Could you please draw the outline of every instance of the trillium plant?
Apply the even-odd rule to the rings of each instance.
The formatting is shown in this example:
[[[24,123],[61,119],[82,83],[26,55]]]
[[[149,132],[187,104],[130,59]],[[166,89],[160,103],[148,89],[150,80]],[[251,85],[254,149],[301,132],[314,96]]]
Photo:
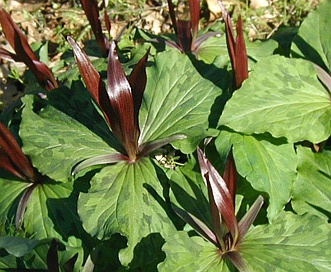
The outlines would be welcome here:
[[[61,56],[61,69],[50,68],[29,41],[4,8],[0,6],[0,21],[3,35],[13,50],[0,49],[2,61],[23,62],[31,72],[21,75],[26,89],[19,101],[7,108],[0,105],[0,271],[214,271],[331,271],[330,181],[331,143],[331,62],[329,0],[322,0],[295,31],[284,29],[267,40],[252,42],[246,39],[241,18],[234,22],[221,0],[222,17],[202,28],[200,1],[192,0],[185,4],[182,15],[179,7],[169,0],[168,11],[173,27],[172,35],[159,35],[128,25],[117,38],[109,36],[113,19],[108,1],[80,1],[94,36],[94,40],[82,41],[73,36],[66,37],[70,49]]]

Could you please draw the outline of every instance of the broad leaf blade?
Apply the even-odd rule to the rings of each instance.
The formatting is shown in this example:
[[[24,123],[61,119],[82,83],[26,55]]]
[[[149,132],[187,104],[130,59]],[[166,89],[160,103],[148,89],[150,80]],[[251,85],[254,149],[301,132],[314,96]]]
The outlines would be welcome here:
[[[248,134],[269,132],[275,137],[286,137],[289,142],[295,142],[305,140],[315,143],[321,142],[327,139],[331,133],[331,124],[329,121],[331,114],[330,94],[318,80],[314,66],[309,62],[298,59],[289,59],[278,56],[274,56],[263,59],[256,64],[248,79],[239,91],[235,93],[225,106],[225,107],[219,123],[225,125],[236,131]]]
[[[78,202],[78,211],[86,231],[92,235],[100,239],[109,239],[113,233],[120,233],[128,238],[128,248],[121,252],[120,258],[123,265],[128,265],[133,257],[133,251],[137,244],[145,237],[151,233],[160,233],[162,236],[171,234],[175,229],[165,210],[165,203],[163,203],[163,189],[157,178],[157,174],[151,161],[147,158],[143,158],[135,163],[131,164],[123,162],[105,167],[97,174],[93,177],[89,191],[80,195]]]
[[[22,114],[23,115],[20,132],[24,147],[24,151],[28,154],[35,166],[42,173],[58,181],[62,181],[66,182],[71,176],[72,169],[76,164],[85,159],[100,155],[119,153],[109,146],[105,141],[74,119],[51,106],[47,105],[41,112],[37,113],[33,111],[33,96],[27,96],[22,100],[25,106]]]
[[[158,271],[163,272],[174,271],[172,272],[193,271],[218,271],[227,272],[231,271],[228,267],[225,261],[221,257],[219,250],[216,246],[200,237],[189,237],[186,232],[179,232],[172,236],[166,237],[166,242],[162,249],[165,251],[167,257],[164,262],[158,265]]]
[[[298,147],[297,151],[298,155],[298,173],[296,182],[294,183],[294,187],[292,205],[295,211],[300,214],[308,212],[321,216],[323,211],[326,214],[331,213],[331,191],[330,187],[331,171],[330,160],[331,162],[331,152],[327,150],[317,153],[313,153],[309,148]]]
[[[147,76],[148,80],[139,117],[141,133],[139,141],[140,144],[166,138],[173,135],[183,134],[190,138],[197,137],[194,148],[191,149],[190,152],[196,148],[196,143],[200,141],[204,136],[209,124],[208,117],[211,113],[211,108],[217,96],[222,95],[222,89],[200,75],[204,74],[209,78],[214,76],[213,72],[218,70],[212,70],[210,66],[204,66],[202,71],[198,72],[188,57],[174,50],[172,50],[155,55],[155,65],[147,69]]]
[[[82,230],[81,222],[77,213],[77,203],[78,193],[76,189],[74,190],[74,183],[56,183],[53,181],[49,181],[45,183],[38,185],[33,191],[28,202],[23,222],[24,229],[29,233],[33,233],[36,239],[42,239],[52,237],[59,239],[61,241],[68,241],[69,236],[85,237],[86,233]]]
[[[257,137],[241,135],[236,133],[230,133],[226,131],[222,131],[216,140],[215,144],[219,153],[223,154],[223,147],[227,145],[224,141],[227,139],[233,147],[233,153],[238,173],[243,177],[245,177],[255,190],[262,192],[266,192],[269,196],[268,217],[271,221],[282,211],[286,203],[290,200],[293,186],[296,177],[297,157],[293,145],[278,141],[270,137],[256,136]]]
[[[10,223],[14,225],[17,208],[18,203],[24,191],[25,190],[29,187],[29,183],[16,180],[12,180],[4,178],[1,175],[0,180],[0,186],[1,190],[0,201],[0,222],[5,223]]]
[[[327,0],[320,3],[316,10],[311,12],[301,25],[299,31],[297,35],[294,39],[291,47],[292,55],[310,60],[321,67],[325,70],[331,72],[331,36],[329,26],[330,28],[330,18],[331,2]]]
[[[40,242],[39,240],[33,240],[19,237],[1,236],[0,239],[0,248],[4,248],[7,252],[17,257],[21,257],[23,256],[35,248]]]
[[[309,215],[299,216],[289,212],[282,212],[272,224],[258,226],[248,232],[240,247],[240,251],[247,264],[250,271],[272,271],[276,270],[293,272],[302,271],[330,271],[331,265],[331,261],[329,257],[331,253],[331,233],[330,224],[318,217]]]

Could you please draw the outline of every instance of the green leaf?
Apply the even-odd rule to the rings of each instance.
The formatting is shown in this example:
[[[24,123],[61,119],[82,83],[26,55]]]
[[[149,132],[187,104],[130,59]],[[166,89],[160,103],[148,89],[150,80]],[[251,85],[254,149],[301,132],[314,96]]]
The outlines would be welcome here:
[[[306,140],[316,143],[321,142],[328,138],[331,133],[331,123],[329,122],[331,114],[330,94],[318,80],[315,69],[312,64],[304,60],[298,59],[288,59],[284,57],[276,56],[272,56],[259,61],[255,66],[248,79],[226,104],[219,124],[227,126],[238,132],[248,134],[269,132],[275,137],[286,137],[289,142],[294,142]]]
[[[316,10],[311,12],[308,16],[303,22],[300,27],[297,36],[294,38],[291,49],[293,56],[298,57],[305,58],[317,64],[327,71],[331,71],[331,39],[330,26],[331,20],[330,15],[331,5],[331,1],[325,0],[320,3]]]
[[[272,224],[268,225],[260,225],[248,232],[240,246],[240,253],[246,261],[250,271],[262,272],[267,271],[286,271],[290,272],[305,271],[331,271],[331,261],[330,257],[331,251],[331,226],[325,221],[315,216],[307,215],[299,216],[289,212],[282,212]]]
[[[213,271],[220,271],[225,272],[230,271],[226,263],[222,258],[218,248],[200,237],[189,237],[186,232],[181,231],[175,234],[174,236],[166,238],[166,242],[162,249],[165,251],[167,257],[164,262],[158,265],[158,271],[163,272],[173,271],[174,272],[185,272],[194,271],[198,272]]]
[[[221,36],[217,36],[211,37],[202,42],[200,46],[198,48],[196,52],[196,56],[198,59],[210,64],[211,63],[217,58],[221,57],[224,64],[227,64],[230,60],[228,56],[227,46],[226,44],[225,35],[219,35]]]
[[[51,183],[39,184],[32,193],[28,202],[23,222],[25,230],[29,233],[34,235],[34,238],[40,239],[52,237],[55,237],[61,240],[66,241],[70,235],[81,236],[83,232],[81,225],[80,220],[76,211],[77,192],[73,193],[73,183]]]
[[[2,236],[4,237],[0,237],[0,248],[4,248],[8,253],[13,255],[17,257],[20,257],[26,254],[36,247],[39,243],[39,240],[32,240],[24,238],[7,236]]]
[[[91,179],[91,186],[88,193],[84,193],[79,196],[78,205],[78,211],[86,231],[100,239],[109,239],[113,233],[119,233],[127,237],[128,241],[128,248],[120,253],[121,263],[128,266],[133,257],[133,251],[136,245],[145,237],[151,233],[169,234],[175,229],[165,210],[166,203],[163,199],[163,189],[157,178],[157,173],[150,159],[145,158],[133,164],[123,162],[105,167]]]
[[[4,224],[5,222],[14,223],[15,221],[15,216],[18,204],[20,197],[25,189],[29,186],[29,183],[15,180],[3,179],[5,178],[0,177],[0,186],[1,190],[0,199],[0,222]]]
[[[23,142],[23,150],[31,159],[33,164],[41,173],[46,175],[57,181],[66,181],[70,178],[72,169],[77,163],[84,159],[95,156],[107,153],[111,154],[117,152],[106,143],[106,142],[83,125],[68,115],[65,114],[50,105],[46,105],[39,113],[34,111],[34,103],[33,96],[29,95],[22,100],[25,106],[23,110],[20,134]]]
[[[198,72],[189,57],[174,50],[170,50],[156,55],[155,60],[155,65],[147,69],[147,84],[140,113],[140,130],[141,128],[140,142],[145,143],[160,139],[164,139],[170,136],[178,134],[184,134],[190,138],[198,137],[203,138],[209,126],[208,118],[211,113],[211,108],[215,101],[216,97],[222,95],[222,89],[218,87],[202,75],[210,78],[214,76],[212,71],[217,72],[210,65],[200,66]],[[219,71],[220,77],[223,73]]]
[[[298,147],[297,151],[298,155],[298,173],[296,182],[294,183],[294,187],[292,205],[295,211],[300,214],[308,212],[321,216],[323,212],[328,214],[330,218],[331,211],[331,190],[330,186],[331,174],[331,151],[325,150],[318,153],[313,153],[310,149],[302,147]]]
[[[193,159],[183,167],[178,168],[174,170],[169,169],[167,172],[167,176],[169,177],[171,190],[170,193],[170,199],[172,203],[193,215],[202,221],[212,230],[212,221],[210,207],[209,203],[208,198],[207,188],[202,178],[202,177],[198,167],[195,172],[192,168]]]
[[[237,133],[231,133],[226,131],[222,131],[214,143],[221,154],[224,147],[227,149],[225,141],[227,142],[230,136],[230,141],[233,146],[233,153],[237,170],[240,175],[246,178],[255,190],[265,192],[269,195],[268,217],[271,221],[281,212],[285,205],[290,199],[294,180],[296,177],[296,155],[292,144],[287,144],[281,141],[273,139],[270,137],[241,135]]]

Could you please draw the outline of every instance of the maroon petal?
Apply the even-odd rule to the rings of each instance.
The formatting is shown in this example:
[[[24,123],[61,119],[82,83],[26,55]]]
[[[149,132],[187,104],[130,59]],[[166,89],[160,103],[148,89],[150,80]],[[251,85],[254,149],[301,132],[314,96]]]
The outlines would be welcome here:
[[[225,22],[226,32],[226,37],[227,47],[229,54],[231,62],[232,68],[234,71],[235,67],[236,60],[235,49],[235,40],[234,36],[233,27],[232,23],[231,18],[222,2],[220,0],[219,3],[222,10],[222,12],[223,18]]]
[[[192,46],[195,42],[196,37],[197,39],[199,25],[200,15],[200,0],[189,0],[190,13],[190,17],[192,30]],[[193,48],[191,48],[192,50],[193,52]]]
[[[96,38],[98,45],[101,50],[103,55],[106,56],[108,51],[109,45],[107,40],[103,34],[102,29],[101,23],[99,17],[99,9],[97,0],[81,0],[81,3],[87,18],[92,28],[92,30]]]
[[[239,89],[242,84],[244,80],[248,78],[248,58],[245,43],[243,31],[243,28],[241,16],[240,15],[238,20],[236,28],[237,34],[235,48],[235,78],[236,84],[234,88]]]
[[[22,56],[21,60],[26,59],[29,61],[36,60],[39,60],[38,59],[32,50],[28,43],[26,38],[7,12],[1,7],[0,8],[0,22],[2,26],[2,30],[7,40],[16,53],[16,54]]]
[[[174,5],[173,6],[172,0],[167,0],[168,4],[169,10],[170,15],[173,27],[176,34],[177,36],[178,34],[178,30],[176,17]]]
[[[109,18],[106,7],[105,0],[103,0],[104,16],[105,23],[108,34],[110,37],[111,25],[110,18]],[[108,40],[106,42],[109,49],[109,44]]]
[[[106,119],[110,126],[110,120],[108,116],[107,111],[109,114],[110,108],[110,103],[107,94],[105,85],[101,78],[100,74],[97,71],[92,64],[88,56],[69,35],[67,39],[70,43],[73,49],[74,54],[77,62],[80,73],[85,83],[87,88],[91,94],[93,98],[100,107],[103,112]]]
[[[17,55],[10,52],[3,48],[0,48],[0,58],[4,59],[8,61],[13,61],[20,62],[22,61]]]
[[[149,48],[144,56],[138,63],[133,70],[131,74],[129,79],[129,83],[131,87],[132,94],[134,102],[134,108],[135,124],[136,130],[139,130],[138,120],[139,114],[139,112],[141,105],[147,81],[146,68],[147,61],[149,53]]]
[[[24,180],[27,178],[17,170],[16,170],[15,166],[12,162],[9,157],[4,151],[0,146],[0,168],[1,168]]]
[[[232,196],[224,180],[213,166],[205,156],[202,151],[198,146],[198,156],[201,173],[207,186],[210,186],[212,192],[211,196],[221,214],[223,219],[231,234],[234,242],[238,237],[238,223],[235,215],[235,211],[233,203]]]
[[[115,42],[112,41],[109,52],[109,59],[107,73],[108,82],[107,91],[111,106],[112,114],[108,116],[111,122],[111,128],[126,150],[128,156],[131,160],[135,160],[138,152],[138,145],[139,131],[135,121],[135,109],[133,96],[129,82],[126,77],[122,66],[117,55]]]
[[[29,160],[22,151],[16,140],[12,134],[6,126],[0,122],[0,157],[5,158],[2,160],[1,158],[0,166],[11,172],[13,174],[17,176],[26,180],[32,181],[36,181],[36,172]]]
[[[225,169],[223,174],[223,178],[225,182],[226,183],[230,193],[233,201],[233,205],[235,206],[235,200],[237,181],[237,173],[235,164],[232,152],[232,149],[229,154],[226,162]]]
[[[40,62],[32,50],[28,43],[26,38],[7,12],[2,8],[0,6],[0,22],[2,26],[2,30],[7,40],[17,55],[13,60],[18,60],[24,62],[38,79],[39,84],[47,90],[51,90],[58,87],[58,84],[54,77],[53,73],[51,71],[44,63]]]
[[[178,28],[178,32],[177,36],[178,38],[178,42],[180,46],[184,52],[190,52],[191,50],[192,39],[191,28],[191,21],[182,20],[178,20],[177,23]]]

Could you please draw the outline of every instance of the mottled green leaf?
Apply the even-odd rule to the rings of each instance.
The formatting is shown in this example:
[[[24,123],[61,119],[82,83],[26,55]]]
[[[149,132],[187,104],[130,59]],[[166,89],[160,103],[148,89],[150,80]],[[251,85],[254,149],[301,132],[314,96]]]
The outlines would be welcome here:
[[[50,105],[46,105],[41,111],[36,113],[33,106],[34,102],[32,95],[24,97],[23,102],[25,106],[23,110],[20,134],[23,142],[23,150],[31,159],[34,166],[42,173],[52,178],[57,181],[66,181],[70,178],[72,169],[79,161],[91,157],[108,153],[115,153],[115,150],[109,146],[106,142],[83,125],[74,119],[58,110]]]
[[[330,15],[331,5],[331,0],[323,0],[319,5],[316,10],[311,12],[301,25],[298,33],[295,37],[292,44],[291,50],[293,55],[297,57],[305,58],[317,64],[327,70],[331,71],[331,34],[330,29],[331,19]]]
[[[1,237],[0,238],[0,248],[4,248],[8,253],[13,255],[17,257],[20,257],[26,254],[36,247],[39,243],[39,240],[31,240],[26,238],[7,236],[3,236]]]
[[[300,214],[307,212],[321,215],[322,211],[329,213],[329,218],[331,213],[331,186],[330,188],[331,180],[331,151],[325,150],[318,153],[314,153],[308,148],[298,147],[297,151],[298,155],[298,173],[296,182],[294,183],[294,187],[292,205],[295,211]]]
[[[331,271],[331,225],[318,217],[309,215],[299,216],[289,212],[282,212],[272,224],[268,225],[260,225],[250,230],[245,237],[240,247],[241,254],[246,261],[250,271],[258,272],[273,271],[284,271],[288,272],[307,271]]]
[[[216,97],[222,95],[222,89],[218,87],[210,81],[212,76],[214,78],[212,66],[205,65],[204,67],[200,66],[198,72],[189,57],[174,50],[170,50],[156,55],[155,60],[155,65],[147,69],[147,84],[140,113],[140,130],[141,128],[140,142],[144,143],[159,139],[163,139],[176,134],[184,134],[189,137],[197,137],[203,138],[209,125],[208,119],[211,112],[211,108],[215,101]],[[218,75],[222,75],[221,70]],[[191,147],[192,152],[196,146],[192,149]]]
[[[225,35],[223,34],[219,37],[220,36],[211,37],[204,41],[199,47],[197,51],[197,58],[207,63],[212,63],[217,58],[219,62],[224,63],[224,65],[229,64],[230,60],[228,55],[228,51],[226,43]],[[253,66],[254,63],[265,57],[272,55],[278,46],[277,42],[273,40],[269,40],[265,41],[256,41],[252,42],[246,41],[246,47],[249,60],[249,66]]]
[[[169,234],[175,229],[165,209],[166,204],[163,199],[163,189],[157,178],[157,173],[150,159],[146,158],[132,164],[123,162],[105,167],[91,179],[91,187],[88,192],[80,195],[78,202],[78,211],[86,231],[100,239],[109,239],[113,233],[120,233],[128,238],[128,248],[121,252],[120,258],[123,265],[128,265],[133,257],[133,251],[136,245],[145,237],[151,233]]]
[[[277,56],[273,56],[261,60],[254,66],[254,70],[248,79],[226,104],[219,124],[227,126],[236,131],[248,134],[269,132],[275,137],[286,137],[288,141],[293,142],[308,140],[314,143],[318,143],[328,138],[331,133],[331,125],[330,121],[331,111],[330,94],[318,80],[315,69],[311,63],[300,59],[288,59],[284,57]]]
[[[82,230],[80,226],[80,221],[76,209],[77,196],[70,197],[73,190],[73,183],[52,183],[39,184],[32,193],[28,202],[23,222],[24,228],[27,232],[33,234],[35,238],[40,239],[54,237],[65,240],[71,235],[78,235],[82,233]]]
[[[286,203],[290,200],[293,184],[296,177],[296,155],[292,144],[287,144],[281,141],[277,141],[269,137],[256,136],[256,137],[222,131],[214,143],[221,154],[223,149],[227,148],[223,141],[229,139],[233,147],[233,153],[237,170],[240,175],[246,178],[255,190],[267,193],[269,197],[268,216],[269,220],[273,220],[284,207]]]
[[[7,222],[8,223],[12,223],[12,225],[15,221],[15,216],[19,200],[24,191],[29,185],[29,183],[21,181],[5,179],[1,177],[0,178],[0,188],[1,192],[0,197],[0,222],[4,224]]]
[[[193,215],[205,223],[210,228],[212,228],[212,221],[210,207],[208,200],[207,188],[201,176],[201,173],[198,168],[197,171],[193,171],[190,166],[186,165],[186,166],[179,168],[175,170],[170,170],[166,173],[169,176],[171,189],[170,194],[170,199],[172,203]]]
[[[165,251],[167,257],[164,262],[158,265],[158,271],[163,272],[189,272],[193,271],[197,272],[218,271],[226,272],[231,271],[224,260],[222,259],[218,248],[200,237],[189,237],[186,232],[177,232],[174,236],[166,238],[166,242],[162,249]]]
[[[207,63],[213,63],[216,57],[217,58],[222,58],[222,63],[227,64],[230,60],[228,56],[227,46],[226,44],[225,35],[220,35],[218,36],[211,37],[202,42],[200,46],[197,48],[196,52],[196,56],[198,59],[203,61]]]

